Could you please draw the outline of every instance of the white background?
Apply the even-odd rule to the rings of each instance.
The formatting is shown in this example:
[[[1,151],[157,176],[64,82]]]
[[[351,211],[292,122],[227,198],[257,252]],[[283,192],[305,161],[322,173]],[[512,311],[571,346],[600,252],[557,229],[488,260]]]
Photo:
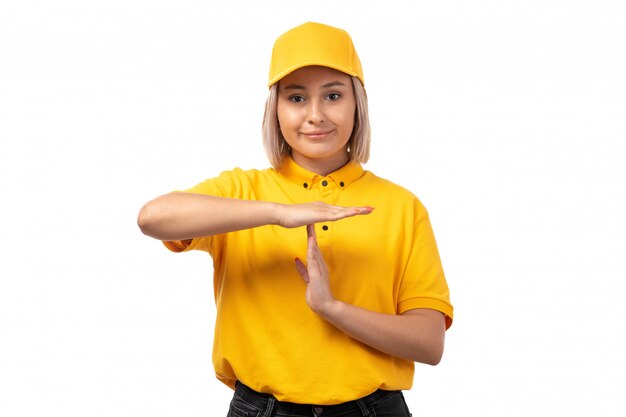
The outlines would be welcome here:
[[[351,33],[364,65],[373,133],[372,157],[366,168],[412,190],[429,210],[455,305],[456,321],[447,334],[445,358],[437,368],[417,364],[413,389],[405,393],[414,416],[626,416],[625,304],[626,254],[626,4],[621,1],[498,0],[429,2],[365,1],[209,1],[177,0],[42,1],[1,1],[0,15],[0,416],[225,416],[232,391],[214,379],[211,358],[214,311],[211,262],[205,253],[171,254],[158,242],[139,233],[135,216],[146,201],[174,189],[185,188],[231,167],[263,168],[268,165],[259,139],[270,53],[275,37],[309,19],[341,27]]]

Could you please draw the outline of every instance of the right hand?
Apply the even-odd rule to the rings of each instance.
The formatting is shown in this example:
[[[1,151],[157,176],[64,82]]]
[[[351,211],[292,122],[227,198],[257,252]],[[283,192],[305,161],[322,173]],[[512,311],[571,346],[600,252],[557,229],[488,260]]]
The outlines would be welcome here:
[[[357,215],[366,215],[371,213],[374,208],[369,206],[357,207],[347,207],[330,205],[322,202],[310,202],[312,203],[294,204],[278,204],[277,220],[277,224],[286,228],[292,228],[328,221],[334,221]]]

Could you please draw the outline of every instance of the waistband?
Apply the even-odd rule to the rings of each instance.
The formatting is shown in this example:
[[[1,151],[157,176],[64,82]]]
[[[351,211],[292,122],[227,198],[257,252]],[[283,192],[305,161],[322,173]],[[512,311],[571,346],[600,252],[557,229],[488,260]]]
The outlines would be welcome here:
[[[260,393],[253,390],[239,381],[236,384],[235,395],[247,403],[261,410],[265,410],[269,407],[271,408],[270,413],[274,413],[308,415],[316,415],[330,416],[346,414],[360,411],[366,415],[371,415],[366,411],[378,402],[396,393],[400,393],[402,391],[393,391],[380,389],[366,396],[359,399],[334,405],[326,405],[304,404],[280,401],[276,400],[271,394]]]

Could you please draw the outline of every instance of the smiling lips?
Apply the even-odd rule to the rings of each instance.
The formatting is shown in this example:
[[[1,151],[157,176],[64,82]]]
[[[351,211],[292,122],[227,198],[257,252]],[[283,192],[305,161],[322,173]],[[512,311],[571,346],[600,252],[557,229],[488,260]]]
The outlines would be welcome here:
[[[325,131],[305,132],[301,132],[302,135],[313,139],[319,139],[327,137],[332,131],[333,130],[328,130],[330,131]]]

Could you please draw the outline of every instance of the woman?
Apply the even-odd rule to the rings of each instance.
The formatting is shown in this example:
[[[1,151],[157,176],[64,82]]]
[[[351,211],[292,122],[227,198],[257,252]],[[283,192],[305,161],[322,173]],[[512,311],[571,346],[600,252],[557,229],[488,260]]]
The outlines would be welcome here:
[[[138,222],[143,233],[161,240],[171,251],[205,250],[213,257],[215,295],[217,307],[213,359],[217,378],[235,390],[228,416],[334,416],[410,416],[401,391],[412,386],[414,362],[436,365],[442,356],[445,330],[451,325],[453,312],[446,282],[426,209],[412,193],[361,168],[369,156],[369,126],[363,72],[350,36],[341,29],[310,22],[282,34],[274,44],[263,130],[264,144],[273,168],[247,171],[233,169],[183,192],[170,193],[148,202],[140,211]]]

